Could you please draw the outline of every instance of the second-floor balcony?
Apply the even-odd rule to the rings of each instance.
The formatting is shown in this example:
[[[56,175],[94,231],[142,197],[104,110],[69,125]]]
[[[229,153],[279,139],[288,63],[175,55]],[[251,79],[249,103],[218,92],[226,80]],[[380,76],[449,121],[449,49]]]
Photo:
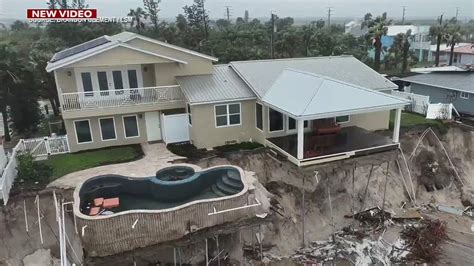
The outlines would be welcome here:
[[[177,84],[172,86],[167,86],[149,87],[129,89],[81,92],[65,93],[60,93],[60,99],[63,112],[108,108],[114,108],[130,106],[145,105],[163,104],[180,103],[184,103],[184,96],[179,86]]]

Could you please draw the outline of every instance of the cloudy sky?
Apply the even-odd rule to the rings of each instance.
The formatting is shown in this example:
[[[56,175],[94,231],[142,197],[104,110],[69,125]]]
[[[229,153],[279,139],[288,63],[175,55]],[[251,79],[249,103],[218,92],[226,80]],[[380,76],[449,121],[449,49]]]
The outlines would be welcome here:
[[[327,7],[334,7],[334,17],[359,17],[368,12],[378,14],[387,11],[390,17],[401,17],[402,11],[402,6],[407,6],[406,18],[424,18],[435,17],[442,13],[449,17],[454,17],[456,10],[459,6],[459,19],[473,18],[474,12],[474,0],[205,0],[211,18],[223,18],[225,6],[231,6],[231,13],[233,18],[243,15],[245,10],[249,10],[250,17],[266,17],[272,10],[280,16],[303,17],[313,17],[318,18],[326,15]],[[129,9],[142,5],[142,0],[86,0],[91,8],[97,8],[100,16],[123,16],[127,14]],[[15,18],[20,19],[25,18],[26,8],[44,8],[46,0],[0,0],[0,18]],[[192,0],[162,0],[160,16],[164,18],[172,18],[181,13],[184,5],[192,3]]]

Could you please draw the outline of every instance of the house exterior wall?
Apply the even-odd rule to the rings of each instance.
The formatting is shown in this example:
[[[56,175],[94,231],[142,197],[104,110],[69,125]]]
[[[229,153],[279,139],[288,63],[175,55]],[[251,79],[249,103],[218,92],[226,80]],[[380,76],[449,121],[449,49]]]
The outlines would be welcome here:
[[[181,60],[187,62],[187,64],[168,63],[168,64],[159,65],[160,71],[155,72],[158,74],[163,73],[161,77],[166,76],[168,72],[174,79],[174,76],[190,75],[194,75],[211,74],[213,70],[213,66],[211,60],[200,57],[177,50],[163,46],[159,45],[146,41],[138,39],[136,39],[126,42],[134,47],[138,48],[158,54]],[[157,82],[160,82],[159,75],[157,75]]]
[[[457,110],[462,113],[470,114],[474,114],[474,93],[469,94],[469,99],[460,98],[460,92],[446,89],[437,87],[419,84],[411,83],[410,90],[412,93],[430,96],[430,103],[452,103]]]
[[[137,116],[137,120],[139,131],[139,137],[129,138],[125,138],[124,128],[123,124],[122,115],[118,115],[95,117],[72,119],[64,119],[67,135],[71,152],[75,152],[85,150],[96,149],[108,147],[143,143],[147,141],[147,137],[145,119],[143,113],[135,113]],[[74,121],[85,120],[89,120],[92,137],[92,142],[79,144],[76,137],[76,133],[74,125]],[[99,118],[106,118],[113,117],[115,124],[116,140],[109,140],[103,141],[101,137],[101,131],[99,123]],[[132,113],[125,116],[133,115]]]
[[[265,143],[265,139],[287,135],[296,134],[296,130],[288,131],[288,119],[284,116],[284,129],[281,131],[269,132],[268,107],[263,106],[263,131],[256,128],[256,102],[255,100],[241,101],[241,125],[235,126],[216,128],[215,123],[214,104],[200,105],[191,106],[191,110],[193,125],[189,126],[190,134],[190,139],[197,148],[211,148],[217,146],[224,145],[226,141],[238,140],[239,142],[251,140],[263,144]],[[390,111],[381,111],[379,112],[351,115],[349,122],[340,124],[344,127],[349,126],[357,126],[370,131],[381,130],[385,130],[389,128],[389,121]],[[304,130],[307,132],[311,131],[311,120],[308,127]]]
[[[54,73],[56,81],[56,85],[59,95],[62,91],[62,93],[68,93],[77,92],[77,87],[75,74],[73,69],[69,68],[65,69],[59,69],[54,71]],[[70,73],[70,75],[67,74]]]
[[[389,128],[389,123],[390,111],[381,111],[377,112],[367,113],[351,115],[350,117],[350,121],[346,123],[341,124],[342,127],[355,126],[371,131],[381,130],[385,130]]]
[[[248,101],[241,101],[241,124],[232,126],[222,127],[216,127],[215,122],[214,104],[197,105],[191,106],[192,122],[192,126],[189,126],[191,142],[198,148],[211,148],[216,146],[225,145],[225,141],[233,141],[235,140],[239,142],[248,141],[255,138],[256,129],[255,124],[255,101],[250,100]],[[229,102],[233,104],[238,102]]]
[[[62,93],[73,93],[78,92],[83,90],[77,87],[76,77],[75,73],[74,68],[65,68],[63,69],[59,69],[54,71],[55,76],[57,83],[56,85],[59,93],[61,93],[60,88],[62,91]],[[143,87],[150,87],[157,86],[155,80],[155,64],[142,64],[141,68],[143,83]],[[172,82],[164,85],[175,85],[176,82]],[[98,69],[97,68],[91,67],[92,72]]]

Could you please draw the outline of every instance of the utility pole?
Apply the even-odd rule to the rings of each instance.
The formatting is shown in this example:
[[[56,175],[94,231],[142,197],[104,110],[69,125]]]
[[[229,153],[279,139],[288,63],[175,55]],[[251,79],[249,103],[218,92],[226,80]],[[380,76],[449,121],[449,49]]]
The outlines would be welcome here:
[[[456,12],[455,17],[457,23],[459,12],[459,7],[456,7]]]
[[[439,66],[439,62],[440,46],[442,37],[441,32],[438,32],[437,37],[436,55],[435,60],[435,65],[438,66]],[[439,25],[442,26],[443,14],[441,14],[439,18]]]
[[[406,6],[402,6],[403,10],[402,19],[402,25],[404,25],[405,18]]]
[[[328,21],[327,25],[329,28],[330,25],[330,21],[332,12],[332,8],[334,7],[327,7],[328,11]]]
[[[202,10],[203,16],[202,14],[203,19],[205,34],[206,40],[208,37],[208,23],[206,15],[207,15],[205,7],[205,0],[201,0],[202,6]]]
[[[276,32],[275,15],[272,11],[271,13],[271,23],[272,27],[271,32],[271,58],[274,59],[274,33]]]
[[[226,15],[227,21],[231,22],[230,21],[230,10],[231,6],[225,6],[226,10]]]

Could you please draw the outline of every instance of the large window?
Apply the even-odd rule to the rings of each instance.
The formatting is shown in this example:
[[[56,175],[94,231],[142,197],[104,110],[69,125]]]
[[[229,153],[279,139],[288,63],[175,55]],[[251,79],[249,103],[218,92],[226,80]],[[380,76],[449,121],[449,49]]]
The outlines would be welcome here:
[[[188,121],[189,125],[193,126],[192,125],[192,121],[191,108],[189,104],[187,104]]]
[[[350,122],[350,116],[348,115],[344,115],[346,116],[339,116],[335,118],[335,121],[338,123],[345,123]]]
[[[460,92],[460,98],[465,99],[469,99],[469,93],[465,92]]]
[[[97,73],[99,88],[101,92],[101,95],[110,95],[108,94],[109,84],[107,74],[107,72],[103,71],[98,71]]]
[[[125,138],[129,138],[138,137],[139,135],[139,131],[137,117],[138,116],[135,115],[131,116],[124,116],[123,119],[124,128],[125,134]]]
[[[216,127],[222,127],[236,125],[240,125],[241,123],[241,108],[240,103],[233,103],[235,104],[216,105],[215,108],[215,113]]]
[[[295,130],[296,130],[296,120],[290,117],[288,117],[288,131]],[[308,122],[306,119],[304,122],[304,128],[307,128],[308,126]]]
[[[83,87],[83,91],[86,92],[92,92],[93,90],[93,88],[91,74],[90,72],[82,72],[81,75],[82,83]],[[87,93],[84,95],[89,96],[93,96],[93,93]]]
[[[114,119],[112,118],[100,118],[99,121],[101,132],[101,136],[103,141],[110,140],[115,140],[116,138],[115,126]]]
[[[89,120],[81,120],[79,121],[74,121],[75,130],[76,132],[77,142],[80,143],[87,143],[92,142],[92,137],[90,125]]]
[[[138,88],[138,86],[137,71],[134,69],[127,71],[129,83],[129,88]]]
[[[269,130],[270,132],[277,131],[282,131],[284,126],[283,114],[270,108],[269,109]]]
[[[263,106],[261,104],[257,103],[256,104],[256,127],[261,130],[263,130]]]
[[[122,71],[120,70],[114,70],[116,71],[112,71],[112,76],[114,84],[115,90],[116,90],[115,93],[117,95],[122,94],[124,93],[123,88],[124,90],[124,86],[122,76]]]

